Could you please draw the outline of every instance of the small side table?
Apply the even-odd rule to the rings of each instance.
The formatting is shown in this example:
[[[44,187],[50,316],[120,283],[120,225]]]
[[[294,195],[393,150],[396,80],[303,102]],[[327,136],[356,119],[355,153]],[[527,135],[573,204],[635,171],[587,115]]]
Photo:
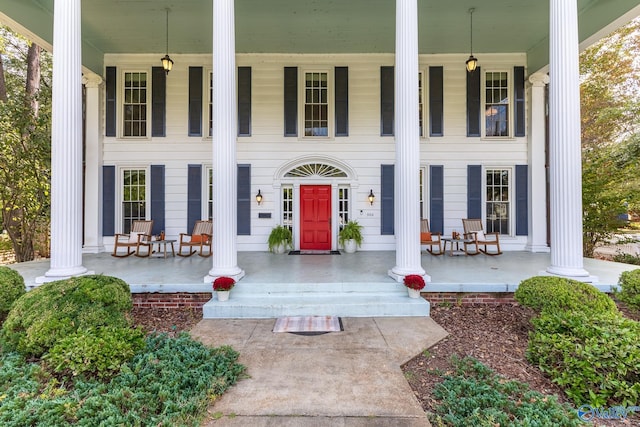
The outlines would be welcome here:
[[[447,249],[447,244],[449,244],[449,256],[453,256],[468,255],[464,249],[460,249],[460,244],[466,244],[473,243],[475,240],[462,238],[458,239],[454,239],[450,237],[441,237],[444,243],[444,247],[443,251],[446,253]],[[455,244],[455,250],[453,249]]]
[[[171,253],[172,257],[175,257],[174,242],[175,244],[176,240],[166,239],[164,240],[154,240],[150,242],[153,248],[153,245],[158,245],[158,249],[157,252],[163,254],[165,259],[166,259],[167,255],[167,245],[169,244],[171,249]],[[162,252],[161,249],[161,245],[162,247]]]

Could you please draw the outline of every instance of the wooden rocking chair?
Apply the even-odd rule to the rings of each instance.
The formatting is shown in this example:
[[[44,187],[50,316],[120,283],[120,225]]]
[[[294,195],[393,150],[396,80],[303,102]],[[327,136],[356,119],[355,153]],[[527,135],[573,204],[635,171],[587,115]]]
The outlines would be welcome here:
[[[487,233],[483,232],[482,219],[462,219],[464,234],[464,238],[473,241],[468,243],[464,243],[465,252],[469,255],[476,255],[480,252],[484,253],[484,254],[493,256],[502,254],[499,241],[499,234],[496,232]],[[475,245],[475,252],[469,252],[467,247]],[[487,246],[496,246],[496,251],[489,251]]]
[[[191,234],[185,233],[180,233],[180,238],[178,255],[184,257],[188,257],[198,252],[198,255],[204,257],[210,257],[212,254],[212,221],[207,221],[197,220]],[[185,254],[182,253],[182,248],[187,246],[189,252]],[[208,253],[204,253],[204,248],[208,248]],[[199,250],[193,249],[191,248],[199,248]]]
[[[421,246],[428,246],[426,250],[431,254],[437,256],[443,254],[443,250],[441,237],[441,233],[437,232],[432,232],[430,231],[428,219],[421,219],[420,240]],[[437,252],[432,251],[434,246],[438,248]]]
[[[151,245],[153,220],[139,220],[132,223],[130,234],[116,234],[115,237],[114,250],[111,256],[120,257],[127,257],[133,254],[139,257],[148,257],[151,253]],[[146,254],[140,254],[140,248],[145,246],[147,250]],[[126,253],[118,253],[118,248],[122,247],[126,249]]]

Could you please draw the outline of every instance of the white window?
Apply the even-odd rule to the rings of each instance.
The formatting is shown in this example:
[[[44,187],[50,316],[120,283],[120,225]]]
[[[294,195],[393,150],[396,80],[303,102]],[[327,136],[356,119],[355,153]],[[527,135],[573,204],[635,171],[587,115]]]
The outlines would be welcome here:
[[[210,71],[209,75],[209,79],[208,102],[208,135],[212,137],[213,117],[213,107],[212,103],[213,99],[213,75]]]
[[[304,87],[304,109],[303,113],[304,131],[304,136],[309,137],[325,137],[329,136],[329,85],[327,72],[305,72]]]
[[[122,135],[125,137],[147,137],[148,111],[148,106],[147,95],[148,89],[147,76],[147,72],[125,72],[123,88],[124,93],[123,100],[123,130]]]
[[[485,71],[484,89],[484,102],[485,108],[484,135],[487,137],[509,137],[511,134],[510,112],[511,105],[509,95],[510,91],[509,74],[507,71]]]
[[[419,171],[419,193],[420,215],[421,219],[427,218],[426,201],[425,203],[426,195],[426,167],[421,167]]]
[[[292,186],[282,186],[282,225],[287,228],[291,231],[293,231],[293,222],[294,218],[293,213],[293,196],[294,192]]]
[[[133,221],[147,219],[147,200],[146,169],[122,169],[122,228],[124,233],[129,233]]]
[[[205,190],[206,192],[205,197],[206,202],[207,200],[206,207],[207,211],[205,217],[212,221],[213,215],[213,171],[211,167],[207,167],[206,170],[207,181]]]
[[[350,220],[349,203],[350,189],[347,187],[338,187],[338,207],[339,229],[342,230],[343,226]]]
[[[486,190],[485,206],[486,224],[485,230],[488,232],[497,232],[501,234],[509,235],[511,231],[511,217],[510,213],[511,209],[511,169],[505,168],[492,168],[485,170]]]

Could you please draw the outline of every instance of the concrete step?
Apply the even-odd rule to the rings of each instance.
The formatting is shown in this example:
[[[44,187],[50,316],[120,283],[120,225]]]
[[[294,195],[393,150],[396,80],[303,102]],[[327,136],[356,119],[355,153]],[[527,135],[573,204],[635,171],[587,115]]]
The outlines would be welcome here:
[[[430,306],[426,300],[409,298],[406,289],[403,285],[394,283],[380,283],[370,284],[346,283],[306,284],[240,283],[232,289],[229,301],[219,302],[215,297],[203,306],[203,319],[224,318],[274,318],[288,316],[315,315],[328,315],[346,317],[386,317],[429,316]]]

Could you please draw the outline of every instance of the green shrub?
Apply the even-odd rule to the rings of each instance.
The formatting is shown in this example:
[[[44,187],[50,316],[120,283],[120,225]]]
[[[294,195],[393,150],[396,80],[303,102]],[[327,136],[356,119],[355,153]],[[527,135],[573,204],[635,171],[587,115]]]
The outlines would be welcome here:
[[[50,349],[62,338],[79,330],[103,326],[125,327],[130,325],[126,315],[133,308],[129,287],[123,280],[108,276],[88,275],[47,283],[27,293],[14,304],[0,331],[0,338],[7,349],[17,351],[26,356],[39,357]]]
[[[639,323],[621,316],[605,313],[588,313],[587,312],[547,312],[532,320],[535,328],[530,335],[527,358],[551,377],[577,405],[588,403],[597,408],[606,404],[636,405],[640,398],[640,327]]]
[[[613,261],[621,263],[624,263],[634,265],[640,265],[640,256],[626,253],[619,253],[613,256]]]
[[[515,299],[522,305],[532,308],[538,312],[551,311],[578,311],[600,313],[610,313],[615,314],[619,313],[615,304],[610,297],[589,284],[574,280],[551,276],[537,276],[522,281],[514,294]]]
[[[477,426],[579,426],[580,423],[575,412],[569,406],[560,404],[555,396],[547,396],[529,389],[529,385],[515,381],[508,381],[471,357],[460,359],[454,357],[452,360],[455,370],[452,375],[446,375],[444,381],[434,387],[434,396],[439,402],[435,408],[435,414],[431,418],[432,424],[464,427]]]
[[[619,282],[621,290],[616,293],[616,297],[631,307],[636,309],[640,309],[640,269],[635,269],[637,270],[623,272],[620,277]]]
[[[81,378],[72,383],[60,383],[54,378],[48,377],[33,363],[26,363],[23,357],[13,354],[0,357],[0,423],[3,427],[80,425],[91,426],[199,426],[211,398],[221,394],[237,380],[245,368],[237,363],[238,353],[229,347],[223,347],[211,349],[192,339],[185,333],[174,339],[164,335],[153,335],[146,338],[145,348],[123,367],[120,373],[107,384]]]
[[[0,320],[4,319],[9,312],[14,302],[26,292],[24,279],[22,277],[17,271],[4,266],[0,266]]]
[[[66,377],[84,376],[101,380],[108,379],[120,371],[122,364],[128,361],[137,353],[144,348],[144,332],[138,329],[107,326],[93,329],[79,331],[60,340],[43,358],[51,371]]]

